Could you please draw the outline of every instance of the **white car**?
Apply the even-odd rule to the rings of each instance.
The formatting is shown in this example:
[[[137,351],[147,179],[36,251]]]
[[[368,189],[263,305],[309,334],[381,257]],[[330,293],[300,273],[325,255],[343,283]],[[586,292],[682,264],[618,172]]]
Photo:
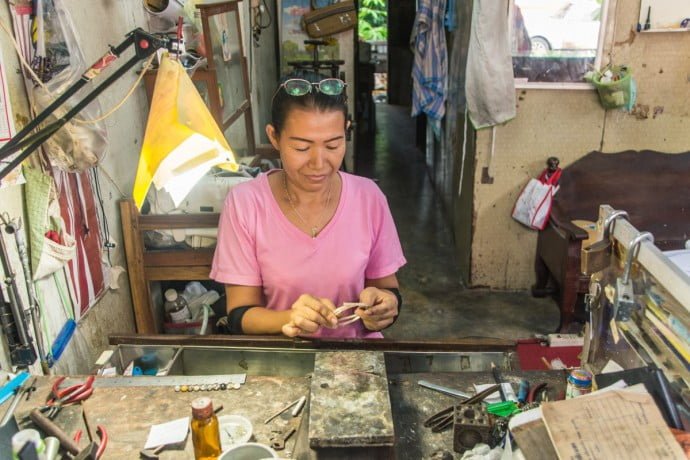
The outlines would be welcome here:
[[[532,51],[538,53],[553,50],[596,50],[599,36],[601,11],[601,5],[595,0],[576,0],[560,3],[549,0],[544,0],[540,6],[536,0],[515,0],[515,5],[520,8],[527,33],[530,38]],[[560,6],[554,9],[554,4]]]

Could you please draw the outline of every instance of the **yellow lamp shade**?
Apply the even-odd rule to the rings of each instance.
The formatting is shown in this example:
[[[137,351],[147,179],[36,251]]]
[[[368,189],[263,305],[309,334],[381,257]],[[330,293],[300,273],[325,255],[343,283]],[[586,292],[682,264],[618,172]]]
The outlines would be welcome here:
[[[237,164],[231,149],[189,76],[179,62],[165,55],[161,61],[158,71],[133,191],[133,199],[140,209],[152,182],[159,189],[165,189],[171,196],[177,207],[199,179],[214,166],[223,164],[237,170]]]

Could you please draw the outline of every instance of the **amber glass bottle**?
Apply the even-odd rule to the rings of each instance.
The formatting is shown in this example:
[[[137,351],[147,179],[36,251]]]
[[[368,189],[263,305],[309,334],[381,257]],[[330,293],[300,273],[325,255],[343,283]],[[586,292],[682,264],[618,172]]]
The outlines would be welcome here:
[[[195,460],[215,460],[221,453],[221,446],[219,430],[219,422],[213,410],[211,399],[207,397],[201,397],[192,401],[192,418],[191,425],[192,437],[194,448]]]

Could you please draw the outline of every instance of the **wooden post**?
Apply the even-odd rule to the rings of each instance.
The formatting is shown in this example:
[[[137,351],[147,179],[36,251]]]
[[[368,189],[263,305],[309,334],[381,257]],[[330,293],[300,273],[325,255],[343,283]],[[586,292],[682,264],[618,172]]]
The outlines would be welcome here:
[[[120,208],[121,220],[131,295],[137,333],[144,334],[154,334],[159,332],[154,321],[150,298],[150,288],[144,272],[144,256],[142,235],[139,225],[139,212],[132,199],[120,200]]]

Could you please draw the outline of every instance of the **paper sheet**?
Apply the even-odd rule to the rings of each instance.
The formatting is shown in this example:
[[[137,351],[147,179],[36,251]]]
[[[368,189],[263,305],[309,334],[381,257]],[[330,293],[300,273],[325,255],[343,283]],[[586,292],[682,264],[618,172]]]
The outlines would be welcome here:
[[[551,439],[560,458],[585,460],[606,458],[667,459],[685,459],[684,453],[668,429],[657,406],[649,394],[614,390],[583,397],[543,404],[541,407],[544,420]]]
[[[177,444],[183,442],[186,438],[190,424],[189,416],[157,425],[152,425],[144,448],[149,449],[164,445]]]
[[[517,397],[514,391],[511,383],[507,382],[502,382],[502,387],[507,400],[517,402]],[[494,403],[501,402],[500,393],[496,391],[484,399],[484,402],[490,404]],[[477,394],[489,388],[496,384],[475,384],[474,387]]]

